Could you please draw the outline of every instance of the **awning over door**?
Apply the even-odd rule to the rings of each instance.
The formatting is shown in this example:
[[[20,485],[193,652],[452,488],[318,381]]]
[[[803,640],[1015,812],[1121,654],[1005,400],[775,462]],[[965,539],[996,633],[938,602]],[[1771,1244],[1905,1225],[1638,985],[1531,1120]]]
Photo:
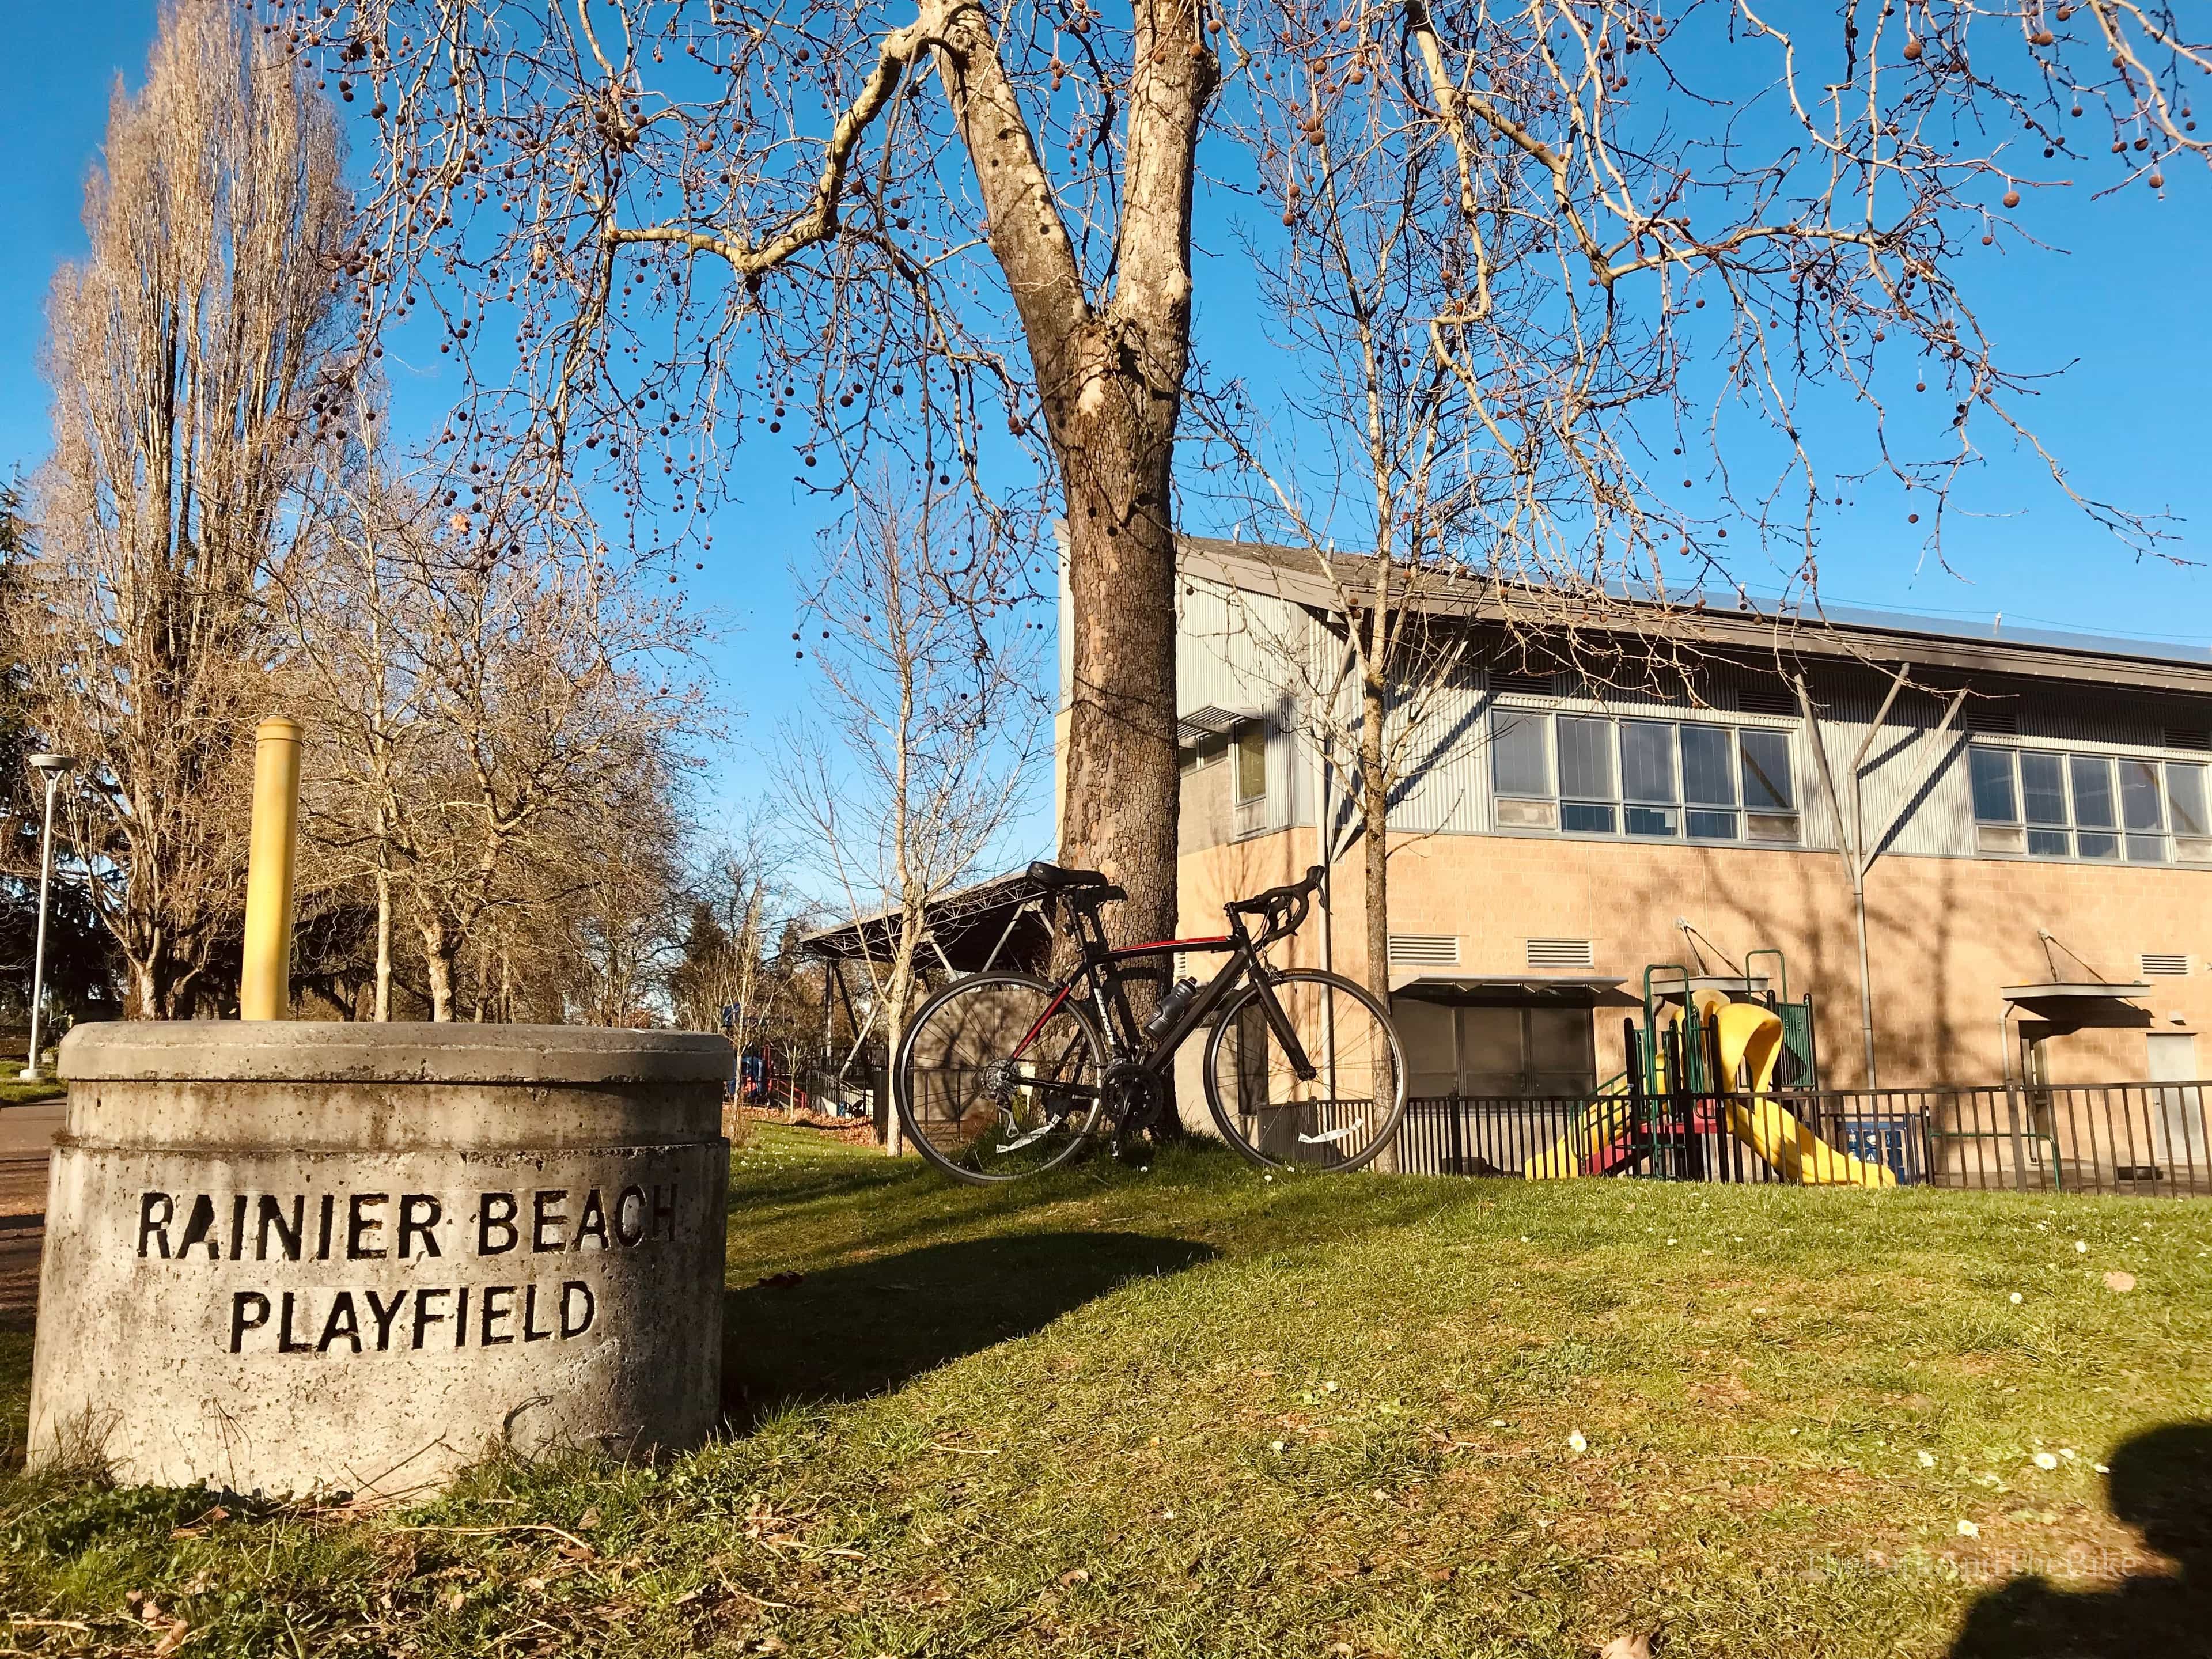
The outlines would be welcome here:
[[[2152,1024],[2151,1013],[2135,1000],[2150,993],[2148,982],[2056,981],[2002,988],[2001,996],[2009,1007],[2047,1023],[2052,1035],[2094,1028],[2141,1028]]]
[[[1412,970],[1394,971],[1390,981],[1393,995],[1462,1006],[1508,1006],[1536,1004],[1587,1008],[1628,1001],[1615,995],[1623,981],[1620,976],[1522,975],[1490,975]]]

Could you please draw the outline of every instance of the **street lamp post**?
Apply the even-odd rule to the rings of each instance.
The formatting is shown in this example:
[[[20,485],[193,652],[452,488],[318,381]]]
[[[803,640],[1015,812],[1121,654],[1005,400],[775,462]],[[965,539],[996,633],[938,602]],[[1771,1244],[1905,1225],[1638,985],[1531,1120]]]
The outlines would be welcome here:
[[[36,1080],[40,1078],[40,1030],[43,995],[43,977],[52,861],[54,805],[61,779],[75,766],[74,757],[52,753],[36,753],[29,757],[29,763],[46,780],[39,900],[35,934],[33,983],[30,1015],[30,1038],[27,1065],[20,1075],[21,1080]]]

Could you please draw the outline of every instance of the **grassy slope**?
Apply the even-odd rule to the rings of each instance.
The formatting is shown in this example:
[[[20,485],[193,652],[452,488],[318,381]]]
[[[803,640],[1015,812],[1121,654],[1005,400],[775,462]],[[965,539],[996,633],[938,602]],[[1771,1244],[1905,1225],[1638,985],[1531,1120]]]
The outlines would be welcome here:
[[[86,1628],[16,1627],[15,1641],[56,1653],[149,1643],[125,1597],[143,1590],[194,1625],[190,1652],[552,1652],[788,1651],[794,1654],[1522,1655],[1588,1653],[1620,1632],[1663,1626],[1668,1654],[1942,1654],[1970,1613],[1985,1622],[2017,1606],[2130,1652],[2180,1613],[2203,1618],[2206,1589],[2103,1583],[2140,1540],[2111,1516],[2095,1462],[2154,1425],[2189,1423],[2150,1463],[2193,1482],[2212,1410],[2212,1206],[2049,1198],[1366,1178],[1270,1182],[1200,1150],[1143,1173],[1093,1167],[1031,1192],[977,1194],[878,1158],[772,1130],[741,1155],[734,1176],[728,1311],[731,1406],[744,1431],[663,1470],[491,1467],[438,1506],[361,1524],[295,1513],[191,1525],[210,1501],[21,1480],[0,1483],[0,1607]],[[2024,1557],[2075,1575],[2054,1596],[2022,1585],[1987,1599]],[[13,1434],[21,1429],[21,1376],[6,1379]],[[2106,1289],[2107,1270],[2136,1274],[2132,1294]]]

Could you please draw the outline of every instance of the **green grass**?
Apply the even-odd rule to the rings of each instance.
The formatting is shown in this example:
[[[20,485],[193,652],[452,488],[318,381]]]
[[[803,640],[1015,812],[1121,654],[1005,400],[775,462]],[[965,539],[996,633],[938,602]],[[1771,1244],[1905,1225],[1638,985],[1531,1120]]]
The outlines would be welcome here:
[[[769,1129],[737,1159],[727,1306],[729,1437],[662,1468],[492,1466],[435,1505],[362,1522],[290,1510],[204,1520],[213,1500],[11,1475],[0,1482],[0,1609],[65,1625],[12,1626],[21,1648],[49,1652],[146,1650],[159,1632],[132,1614],[134,1593],[192,1626],[184,1654],[772,1653],[800,1655],[1567,1656],[1658,1628],[1668,1656],[2199,1651],[2212,1606],[2204,1537],[2212,1439],[2212,1205],[2064,1198],[1355,1177],[1270,1182],[1206,1149],[1172,1152],[1149,1172],[1093,1164],[1027,1191],[977,1194],[872,1156]],[[2199,1568],[2171,1578],[2113,1505]],[[21,1433],[20,1377],[0,1390]]]
[[[5,1067],[5,1076],[0,1078],[0,1108],[32,1103],[59,1097],[66,1093],[66,1084],[55,1079],[45,1079],[33,1082],[22,1081],[15,1075],[21,1068],[20,1059],[13,1060],[0,1060],[0,1067]]]

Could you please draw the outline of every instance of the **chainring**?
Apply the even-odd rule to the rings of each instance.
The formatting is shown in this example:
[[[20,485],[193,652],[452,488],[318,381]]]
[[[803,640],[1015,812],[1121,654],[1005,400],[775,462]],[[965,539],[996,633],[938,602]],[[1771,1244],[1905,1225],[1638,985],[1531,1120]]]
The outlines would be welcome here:
[[[1160,1079],[1137,1060],[1124,1059],[1109,1062],[1101,1077],[1101,1092],[1105,1109],[1114,1124],[1115,1144],[1117,1152],[1127,1141],[1150,1128],[1166,1103],[1166,1091]]]

